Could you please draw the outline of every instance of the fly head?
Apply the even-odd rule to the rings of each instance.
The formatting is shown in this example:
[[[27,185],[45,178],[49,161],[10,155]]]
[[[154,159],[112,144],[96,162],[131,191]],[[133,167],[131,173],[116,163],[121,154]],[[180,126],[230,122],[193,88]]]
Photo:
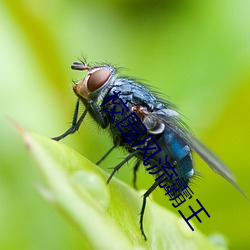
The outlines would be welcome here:
[[[88,64],[81,62],[74,62],[71,67],[72,69],[77,70],[87,70],[87,74],[86,75],[83,79],[76,83],[73,89],[75,93],[80,99],[89,100],[97,99],[105,87],[110,84],[114,80],[115,76],[115,69],[109,65],[93,66],[89,66]]]

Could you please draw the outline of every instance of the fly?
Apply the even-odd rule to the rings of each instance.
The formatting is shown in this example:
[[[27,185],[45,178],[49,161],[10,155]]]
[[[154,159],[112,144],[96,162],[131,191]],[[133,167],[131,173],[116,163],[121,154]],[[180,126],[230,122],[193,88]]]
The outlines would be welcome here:
[[[162,163],[170,163],[174,168],[176,174],[184,179],[188,184],[195,173],[194,164],[192,157],[192,151],[194,151],[216,172],[229,182],[246,197],[244,193],[236,183],[236,179],[233,174],[222,161],[203,144],[190,133],[181,119],[180,114],[175,110],[175,106],[170,102],[160,98],[145,85],[127,77],[118,77],[116,69],[108,64],[90,66],[84,62],[74,62],[71,67],[74,70],[78,70],[87,71],[87,75],[73,86],[73,90],[78,98],[76,104],[71,127],[63,134],[52,139],[58,141],[78,130],[88,112],[98,125],[103,129],[107,129],[113,138],[113,146],[98,163],[108,156],[115,147],[123,147],[129,153],[122,162],[115,167],[107,181],[108,184],[115,173],[128,161],[134,157],[137,159],[134,168],[134,177],[133,182],[135,187],[136,179],[136,172],[141,164],[148,167],[147,169],[157,168],[157,164]],[[136,117],[136,121],[140,120],[146,129],[146,132],[135,137],[133,144],[129,143],[119,129],[118,125],[122,123],[125,117],[131,116]],[[140,228],[145,241],[146,237],[143,227],[143,217],[146,205],[146,199],[154,190],[160,184],[171,184],[177,178],[173,175],[172,178],[164,179],[158,173],[158,177],[154,183],[146,192],[143,196],[143,201],[140,216]],[[145,150],[152,147],[157,149],[157,145],[161,147],[161,151],[149,152]],[[80,101],[85,107],[84,111],[78,118]],[[128,128],[129,122],[127,121],[122,125],[126,132],[130,132]],[[125,106],[116,105],[121,101]],[[136,144],[141,150],[135,148]],[[149,138],[154,138],[151,142]]]

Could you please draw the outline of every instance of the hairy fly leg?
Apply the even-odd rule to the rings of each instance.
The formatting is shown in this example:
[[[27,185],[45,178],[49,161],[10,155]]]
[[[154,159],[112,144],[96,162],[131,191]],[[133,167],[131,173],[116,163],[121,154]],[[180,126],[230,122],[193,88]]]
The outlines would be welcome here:
[[[98,165],[111,153],[116,146],[112,146],[111,150],[110,148],[109,150],[97,163],[96,161],[96,165]]]
[[[143,195],[143,201],[141,210],[140,215],[140,229],[145,241],[147,240],[147,238],[143,228],[143,219],[146,206],[146,200],[149,195],[154,191],[161,179],[159,181],[155,182],[154,183]]]
[[[90,100],[88,104],[90,105],[89,112],[91,115],[102,128],[104,129],[106,128],[108,124],[107,119],[105,113],[104,114],[100,108],[97,103],[92,100]]]
[[[77,122],[79,110],[79,98],[76,103],[71,127],[64,133],[62,135],[52,138],[54,140],[58,141],[64,138],[70,134],[75,133],[79,128],[87,113],[89,108],[89,105],[86,106],[86,108],[80,117],[78,121]]]
[[[137,172],[141,163],[142,162],[138,159],[135,164],[133,168],[133,186],[136,190],[137,189],[136,186]],[[96,165],[99,165],[110,153],[114,150],[116,146],[114,145],[113,147],[109,149],[107,153],[97,162],[96,161]]]
[[[127,162],[139,152],[135,151],[131,153],[124,159],[124,160],[115,167],[114,168],[107,181],[107,185],[109,183],[116,172]]]
[[[137,172],[141,163],[142,162],[138,159],[135,164],[133,170],[133,186],[136,190],[137,189],[136,186]]]
[[[102,112],[99,107],[95,102],[91,100],[87,103],[86,108],[78,120],[79,108],[79,98],[76,103],[71,127],[64,133],[61,135],[57,137],[51,138],[54,140],[58,141],[64,138],[70,134],[75,133],[79,128],[87,113],[88,112],[95,117],[95,118],[99,125],[100,124],[102,128],[106,128],[108,124],[105,116]]]

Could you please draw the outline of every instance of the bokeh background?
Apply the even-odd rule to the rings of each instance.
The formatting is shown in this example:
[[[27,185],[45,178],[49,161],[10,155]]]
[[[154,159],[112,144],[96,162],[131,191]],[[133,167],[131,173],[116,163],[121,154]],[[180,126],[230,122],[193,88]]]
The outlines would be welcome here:
[[[250,197],[249,143],[250,139],[249,123],[250,97],[250,0],[213,0],[207,1],[181,0],[173,1],[121,0],[73,1],[45,0],[27,1],[0,1],[0,8],[0,245],[0,249],[80,249],[82,242],[81,235],[49,204],[36,191],[35,184],[39,182],[39,175],[19,136],[9,121],[8,116],[26,129],[50,137],[59,135],[69,127],[76,99],[72,91],[72,81],[83,77],[82,73],[70,70],[71,63],[84,55],[91,62],[106,61],[116,65],[125,67],[123,73],[145,80],[163,93],[176,104],[194,133],[225,161],[237,177],[239,184]],[[229,184],[209,169],[201,160],[196,157],[196,167],[203,177],[197,178],[192,187],[194,193],[211,215],[209,219],[204,216],[201,224],[195,223],[205,234],[222,233],[228,241],[230,249],[250,249],[250,203]],[[109,137],[88,118],[81,127],[79,132],[62,141],[95,162],[109,149],[112,143]],[[108,171],[124,157],[123,151],[116,150],[101,166]],[[119,172],[117,177],[132,185],[132,165],[128,165]],[[146,189],[154,180],[142,169],[140,169],[138,186]],[[160,189],[152,195],[156,201],[169,209],[174,210]]]

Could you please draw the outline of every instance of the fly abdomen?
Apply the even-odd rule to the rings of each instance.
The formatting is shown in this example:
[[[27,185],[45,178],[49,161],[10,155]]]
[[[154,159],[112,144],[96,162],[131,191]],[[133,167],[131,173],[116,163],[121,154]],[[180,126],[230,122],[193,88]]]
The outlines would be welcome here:
[[[194,175],[193,162],[191,153],[190,153],[187,155],[178,162],[179,165],[181,170],[181,174],[182,172],[184,176],[183,176],[185,180],[188,180],[190,178]]]
[[[166,152],[168,153],[168,158],[173,160],[172,161],[172,162],[176,162],[176,171],[179,177],[184,177],[186,180],[193,176],[194,172],[193,167],[193,163],[191,151],[190,147],[182,140],[172,131],[168,129],[165,129],[160,139],[160,145],[162,145],[162,149]]]
[[[190,153],[190,147],[184,142],[172,131],[166,128],[162,135],[162,139],[165,143],[169,149],[170,152],[173,158],[177,161],[181,160],[183,158]]]

